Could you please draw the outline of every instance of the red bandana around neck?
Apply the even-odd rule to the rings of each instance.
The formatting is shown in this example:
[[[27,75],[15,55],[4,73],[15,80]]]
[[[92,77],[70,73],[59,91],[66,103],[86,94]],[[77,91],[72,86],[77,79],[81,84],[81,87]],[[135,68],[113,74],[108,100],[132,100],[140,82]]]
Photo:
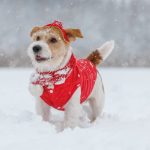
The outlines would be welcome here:
[[[80,101],[81,103],[85,101],[88,97],[92,91],[93,88],[97,77],[97,71],[95,66],[89,61],[85,59],[81,59],[77,60],[73,54],[72,55],[67,65],[59,70],[47,72],[36,72],[31,78],[32,85],[33,84],[40,84],[43,88],[43,94],[41,95],[41,99],[50,106],[51,106],[56,109],[60,110],[64,110],[64,108],[66,104],[72,96],[75,91],[79,86],[81,88],[81,92]]]
[[[43,72],[38,72],[37,70],[37,74],[34,74],[35,77],[31,78],[33,79],[32,83],[35,84],[39,84],[43,86],[47,85],[49,89],[53,89],[54,85],[57,85],[62,84],[69,75],[76,63],[76,59],[73,54],[72,55],[69,62],[68,61],[67,65],[62,68],[55,71]],[[35,82],[34,80],[35,78]]]

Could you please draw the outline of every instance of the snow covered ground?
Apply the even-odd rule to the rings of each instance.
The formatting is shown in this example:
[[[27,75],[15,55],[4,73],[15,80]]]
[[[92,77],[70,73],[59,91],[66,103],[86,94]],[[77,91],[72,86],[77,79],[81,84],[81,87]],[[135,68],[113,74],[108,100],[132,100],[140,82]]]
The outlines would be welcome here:
[[[71,150],[120,150],[150,150],[150,69],[122,69],[108,68],[106,69],[101,69],[101,73],[103,78],[106,94],[106,102],[103,116],[89,127],[87,128],[75,128],[74,130],[68,129],[58,133],[54,125],[41,121],[41,118],[34,113],[34,101],[27,89],[29,77],[32,70],[30,69],[0,69],[0,150]],[[56,122],[62,115],[62,113],[55,113],[53,118]]]

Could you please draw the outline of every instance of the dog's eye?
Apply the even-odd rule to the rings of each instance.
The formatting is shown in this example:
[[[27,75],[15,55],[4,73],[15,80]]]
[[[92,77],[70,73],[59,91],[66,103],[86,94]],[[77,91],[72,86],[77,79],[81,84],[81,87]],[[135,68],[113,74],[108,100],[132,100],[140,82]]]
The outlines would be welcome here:
[[[52,38],[48,41],[51,43],[56,43],[57,41],[57,39],[56,38]]]
[[[40,36],[37,36],[36,39],[36,41],[39,41],[40,40]]]

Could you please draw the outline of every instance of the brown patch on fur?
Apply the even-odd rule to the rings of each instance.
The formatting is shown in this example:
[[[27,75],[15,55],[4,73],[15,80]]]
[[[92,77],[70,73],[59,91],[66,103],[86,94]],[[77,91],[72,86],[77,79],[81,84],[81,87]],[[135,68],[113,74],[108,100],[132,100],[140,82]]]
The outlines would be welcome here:
[[[47,26],[43,26],[39,27],[33,27],[33,28],[30,34],[31,36],[32,37],[34,33],[38,32],[39,31],[43,31],[47,29],[50,29],[57,33],[66,44],[69,42],[67,41],[66,41],[62,32],[59,28],[52,26],[51,27]]]
[[[68,43],[68,41],[66,41],[62,32],[59,28],[55,27],[51,27],[52,30],[58,34],[65,43]]]
[[[48,44],[49,48],[51,51],[54,58],[59,58],[57,57],[61,56],[65,55],[66,50],[68,46],[69,42],[65,40],[64,36],[61,30],[57,27],[51,26],[52,27],[46,26],[42,26],[44,27],[37,27],[33,28],[31,32],[31,36],[34,42],[35,41],[42,41]],[[55,38],[57,42],[56,43],[52,43],[51,40],[53,38]],[[37,37],[39,37],[39,40],[37,40]],[[45,31],[47,32],[42,32]]]
[[[31,36],[35,33],[39,31],[40,31],[50,28],[47,26],[40,26],[42,27],[38,26],[40,27],[33,27],[31,32],[30,35]]]
[[[70,29],[65,29],[65,31],[68,37],[69,41],[75,41],[77,37],[78,38],[83,38],[83,36],[80,30],[81,29],[76,29],[68,28]]]
[[[97,65],[101,63],[103,59],[102,58],[102,57],[99,52],[100,51],[96,50],[92,52],[87,58],[87,59],[93,63],[95,65]]]
[[[39,31],[44,31],[42,30],[50,29],[50,28],[58,33],[65,43],[68,43],[65,39],[63,34],[61,30],[59,28],[51,26],[52,27],[46,26],[41,26],[37,27],[33,27],[33,28],[30,34],[31,38],[33,35],[33,34]],[[71,41],[75,41],[77,37],[78,38],[83,38],[83,36],[80,30],[81,29],[76,29],[68,28],[70,29],[65,29],[65,31],[70,42]]]

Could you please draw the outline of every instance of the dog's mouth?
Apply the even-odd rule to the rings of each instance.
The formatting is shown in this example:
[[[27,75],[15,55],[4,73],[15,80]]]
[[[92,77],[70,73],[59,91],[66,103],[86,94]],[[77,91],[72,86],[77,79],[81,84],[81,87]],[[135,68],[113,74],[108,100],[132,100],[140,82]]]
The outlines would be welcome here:
[[[41,62],[49,60],[49,58],[43,57],[39,55],[37,55],[36,54],[35,59],[37,62]]]

